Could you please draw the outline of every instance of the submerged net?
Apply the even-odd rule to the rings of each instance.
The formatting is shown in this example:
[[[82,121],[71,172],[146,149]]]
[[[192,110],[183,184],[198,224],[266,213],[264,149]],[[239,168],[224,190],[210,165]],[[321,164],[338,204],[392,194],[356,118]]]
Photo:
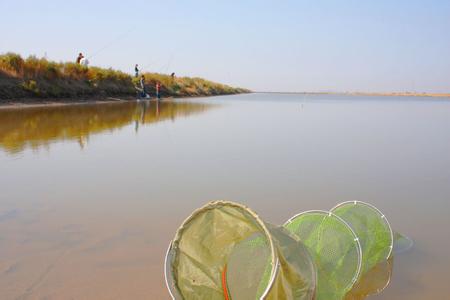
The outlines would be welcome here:
[[[302,243],[307,247],[314,259],[317,273],[317,292],[316,299],[342,299],[345,294],[350,290],[360,274],[361,262],[361,247],[355,234],[348,224],[335,215],[325,211],[309,211],[300,214],[290,219],[284,226],[290,231],[297,236]]]
[[[331,212],[342,218],[345,222],[349,224],[358,237],[362,250],[362,274],[366,273],[379,264],[385,262],[391,255],[393,247],[393,232],[385,216],[375,207],[366,203],[358,201],[351,201],[342,203],[333,208]]]
[[[353,286],[352,290],[347,293],[344,299],[347,300],[362,300],[366,298],[371,295],[375,295],[381,292],[389,283],[392,275],[393,259],[392,255],[389,260],[385,260],[377,265],[368,272],[361,276],[357,283]]]
[[[210,203],[193,213],[183,224],[179,229],[169,248],[166,259],[166,281],[173,299],[279,299],[283,298],[296,299],[312,299],[315,291],[315,270],[310,256],[302,245],[282,229],[266,224],[254,213],[246,207],[230,202],[217,201]]]

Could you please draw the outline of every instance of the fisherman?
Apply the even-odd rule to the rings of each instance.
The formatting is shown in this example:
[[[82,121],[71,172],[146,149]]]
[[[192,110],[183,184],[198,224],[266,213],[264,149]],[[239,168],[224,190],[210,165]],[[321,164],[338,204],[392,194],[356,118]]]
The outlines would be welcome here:
[[[138,63],[137,65],[136,63],[135,67],[134,71],[135,69],[135,77],[137,78],[139,75]]]
[[[80,52],[76,60],[76,63],[79,64],[81,63],[81,61],[84,57],[82,53]]]
[[[83,57],[80,62],[80,64],[86,68],[88,68],[89,62],[88,58]]]
[[[175,76],[175,73],[173,72],[172,71],[171,75],[170,75],[172,80],[174,80]]]
[[[141,97],[144,98],[149,98],[149,97],[146,91],[145,84],[145,76],[143,75],[141,75],[140,83],[141,89]]]
[[[161,92],[161,86],[160,82],[157,82],[156,85],[156,95],[159,101],[161,99],[161,95],[160,90]]]

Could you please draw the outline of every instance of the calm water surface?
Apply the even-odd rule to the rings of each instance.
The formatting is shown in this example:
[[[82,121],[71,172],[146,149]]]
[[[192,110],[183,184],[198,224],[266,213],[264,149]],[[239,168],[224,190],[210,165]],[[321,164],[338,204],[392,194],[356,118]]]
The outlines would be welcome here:
[[[394,229],[407,235],[416,241],[413,249],[394,258],[391,285],[373,299],[445,299],[450,293],[448,278],[450,267],[450,217],[450,101],[445,99],[252,94],[235,96],[162,102],[125,103],[18,109],[0,109],[0,299],[168,299],[163,277],[163,263],[165,251],[178,226],[193,210],[214,199],[224,199],[244,203],[259,213],[268,222],[280,224],[298,212],[314,209],[329,209],[339,202],[357,199],[375,204],[387,215]]]

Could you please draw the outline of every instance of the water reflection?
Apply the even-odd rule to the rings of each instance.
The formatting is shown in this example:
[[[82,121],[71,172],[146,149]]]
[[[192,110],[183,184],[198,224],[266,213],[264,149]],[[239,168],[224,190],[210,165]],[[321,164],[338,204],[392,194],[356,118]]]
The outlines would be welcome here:
[[[213,106],[212,104],[169,101],[164,102],[152,101],[143,101],[139,102],[126,102],[45,107],[38,107],[19,109],[0,109],[0,147],[10,154],[19,153],[28,148],[35,149],[48,146],[55,141],[68,140],[77,141],[82,149],[89,143],[90,136],[103,132],[116,130],[132,123],[135,123],[135,131],[138,132],[140,126],[151,124],[166,120],[170,120],[203,112]]]
[[[393,258],[391,255],[391,258],[380,263],[363,275],[360,279],[354,286],[350,292],[346,295],[345,300],[362,300],[367,298],[368,296],[378,294],[386,288],[390,281],[392,273],[393,265]]]

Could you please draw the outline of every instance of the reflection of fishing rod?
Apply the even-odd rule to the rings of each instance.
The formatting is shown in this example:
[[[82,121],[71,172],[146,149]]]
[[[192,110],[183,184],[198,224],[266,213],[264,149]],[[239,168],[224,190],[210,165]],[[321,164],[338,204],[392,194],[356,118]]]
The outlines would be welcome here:
[[[95,56],[102,52],[117,42],[125,37],[137,27],[135,26],[134,26],[130,28],[130,29],[118,36],[114,39],[95,52],[86,59],[90,59]]]

